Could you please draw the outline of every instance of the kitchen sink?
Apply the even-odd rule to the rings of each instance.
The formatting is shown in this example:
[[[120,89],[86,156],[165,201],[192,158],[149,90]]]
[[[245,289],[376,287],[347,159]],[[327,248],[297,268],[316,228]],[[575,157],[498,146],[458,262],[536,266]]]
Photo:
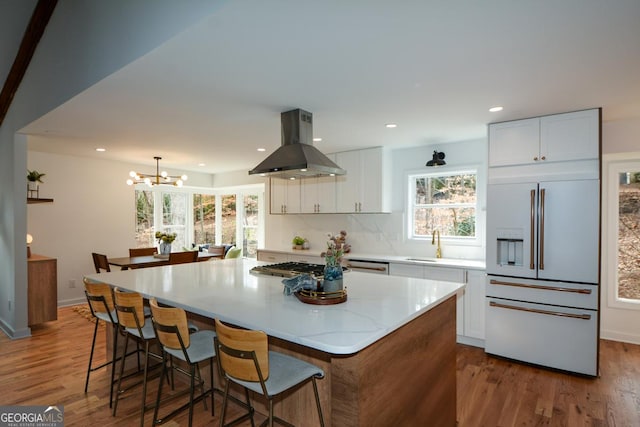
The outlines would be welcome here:
[[[407,258],[408,261],[421,262],[430,263],[434,263],[438,262],[438,259],[436,258]]]

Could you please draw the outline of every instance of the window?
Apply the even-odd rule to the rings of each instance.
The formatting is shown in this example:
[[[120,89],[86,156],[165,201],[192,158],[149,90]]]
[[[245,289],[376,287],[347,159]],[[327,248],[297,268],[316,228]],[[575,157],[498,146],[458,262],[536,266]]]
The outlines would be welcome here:
[[[154,225],[154,206],[153,193],[148,190],[135,190],[136,212],[136,240],[138,247],[151,247],[155,246]]]
[[[442,237],[462,239],[476,239],[476,222],[477,200],[476,192],[477,170],[468,170],[409,175],[409,179],[408,232],[410,239],[430,238],[435,229],[439,231]]]
[[[640,303],[640,174],[640,170],[636,169],[632,171],[618,172],[618,228],[617,247],[618,263],[617,298],[623,300],[634,300]]]
[[[232,195],[223,195],[221,199],[222,201],[222,208],[221,212],[222,216],[222,244],[236,245],[236,194]]]
[[[608,155],[603,164],[606,172],[603,176],[605,193],[606,197],[603,201],[603,243],[604,247],[602,269],[603,277],[601,282],[607,286],[608,306],[614,308],[640,310],[640,158],[633,159],[633,155],[620,153],[619,155]]]
[[[215,195],[207,194],[193,194],[193,210],[194,232],[194,236],[193,240],[195,244],[203,244],[211,242],[215,242]]]
[[[247,186],[231,191],[210,190],[211,192],[186,188],[168,190],[160,187],[149,189],[141,185],[135,190],[136,212],[136,242],[138,247],[156,246],[155,231],[174,232],[178,235],[172,245],[172,251],[180,251],[184,247],[189,248],[193,245],[210,244],[231,244],[243,247],[243,256],[256,258],[258,242],[264,240],[264,214],[261,208],[264,191],[263,186]]]
[[[242,233],[243,237],[243,254],[254,259],[257,255],[259,235],[258,231],[259,219],[258,211],[259,213],[259,201],[257,195],[252,194],[244,196],[244,212],[243,229]]]

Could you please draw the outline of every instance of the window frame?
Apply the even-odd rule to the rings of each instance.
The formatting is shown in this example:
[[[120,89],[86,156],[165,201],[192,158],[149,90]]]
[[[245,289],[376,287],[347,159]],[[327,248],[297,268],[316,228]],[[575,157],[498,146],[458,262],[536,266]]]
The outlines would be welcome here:
[[[406,186],[405,197],[405,230],[404,237],[406,241],[420,242],[429,241],[434,237],[430,234],[425,236],[414,234],[413,223],[415,203],[415,180],[419,177],[428,177],[449,176],[465,174],[474,174],[476,178],[476,196],[475,205],[469,204],[455,204],[461,207],[469,206],[475,209],[475,236],[461,236],[441,235],[441,240],[450,244],[461,246],[481,246],[484,231],[480,206],[482,194],[481,187],[483,180],[480,165],[476,164],[468,164],[470,165],[444,166],[440,166],[430,170],[423,169],[406,171],[404,181]]]
[[[618,243],[619,211],[619,174],[623,172],[640,171],[640,154],[624,153],[624,157],[613,156],[609,159],[605,159],[605,172],[602,177],[605,191],[603,198],[603,224],[606,228],[603,238],[604,244],[604,255],[601,260],[602,282],[608,283],[607,290],[607,303],[608,307],[640,311],[640,299],[636,300],[622,298],[618,298]]]
[[[258,230],[257,235],[258,247],[262,247],[265,235],[264,184],[253,184],[229,187],[213,188],[182,186],[184,187],[157,186],[149,187],[144,184],[135,184],[134,189],[140,191],[151,191],[154,205],[153,209],[154,223],[153,231],[164,231],[162,209],[157,209],[156,206],[162,206],[162,193],[179,193],[186,194],[186,203],[184,239],[186,248],[193,244],[194,227],[193,200],[193,194],[206,194],[215,196],[216,215],[215,226],[215,242],[211,242],[217,245],[221,244],[222,234],[222,213],[219,208],[222,204],[222,197],[228,195],[235,195],[236,199],[236,243],[243,242],[244,199],[245,195],[258,195]],[[137,223],[137,217],[135,217],[134,228]],[[137,207],[135,214],[137,215]]]

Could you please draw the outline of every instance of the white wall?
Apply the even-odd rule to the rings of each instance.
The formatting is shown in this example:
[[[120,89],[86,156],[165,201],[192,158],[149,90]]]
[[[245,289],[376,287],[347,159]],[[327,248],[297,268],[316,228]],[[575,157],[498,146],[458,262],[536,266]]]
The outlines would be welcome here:
[[[392,212],[388,214],[320,214],[290,215],[267,215],[266,249],[291,249],[291,240],[296,234],[305,237],[310,241],[311,252],[320,252],[325,249],[326,233],[344,230],[348,233],[347,240],[352,246],[352,254],[373,254],[419,256],[435,256],[435,248],[430,241],[415,242],[406,240],[405,219],[405,196],[407,192],[406,176],[408,172],[423,171],[427,172],[434,169],[425,166],[426,162],[431,159],[434,150],[445,151],[447,165],[451,167],[475,165],[479,166],[478,181],[478,194],[480,209],[478,217],[481,244],[473,246],[467,245],[455,245],[443,239],[442,243],[443,257],[471,259],[484,259],[485,254],[484,239],[487,163],[487,139],[391,150],[391,168],[387,175],[392,181]]]
[[[59,1],[0,129],[0,192],[2,224],[0,228],[0,328],[13,338],[31,334],[27,324],[26,271],[26,208],[24,175],[27,163],[27,139],[17,133],[20,129],[108,75],[141,56],[184,29],[209,15],[224,5],[225,1],[191,0],[187,8],[183,3],[170,0],[141,0],[134,2],[122,0],[83,2],[63,0]]]
[[[608,211],[606,203],[609,197],[607,185],[604,185],[602,197],[603,203],[602,249],[601,288],[601,308],[600,329],[602,338],[630,342],[640,345],[640,309],[632,309],[616,308],[612,303],[611,288],[616,285],[609,280],[613,276],[613,271],[617,269],[617,265],[607,265],[606,260],[615,258],[610,256],[608,242],[617,240],[617,235],[608,232],[607,221],[617,213]],[[640,160],[640,118],[631,118],[629,119],[603,123],[603,182],[606,184],[606,169],[608,160],[628,160],[635,159]]]
[[[54,198],[53,203],[27,205],[27,231],[34,237],[31,252],[57,258],[58,274],[58,305],[73,304],[84,300],[82,277],[94,271],[91,253],[96,252],[112,256],[127,256],[129,248],[135,247],[135,209],[134,188],[125,184],[130,169],[144,171],[146,166],[110,161],[29,151],[27,169],[46,173],[40,188],[40,198]],[[192,186],[211,187],[212,175],[189,172],[189,182]],[[70,287],[70,281],[75,281],[75,288]],[[168,171],[174,175],[179,171]],[[151,173],[154,168],[147,167]]]

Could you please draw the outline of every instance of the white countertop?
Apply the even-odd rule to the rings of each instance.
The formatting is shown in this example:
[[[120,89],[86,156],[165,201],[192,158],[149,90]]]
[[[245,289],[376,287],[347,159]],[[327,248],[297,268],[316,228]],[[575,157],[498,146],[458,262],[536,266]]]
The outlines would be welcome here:
[[[363,253],[351,252],[344,255],[346,260],[355,259],[367,261],[411,264],[416,265],[425,265],[437,267],[446,267],[461,268],[479,270],[485,270],[487,264],[482,260],[477,260],[450,258],[439,258],[414,256],[392,255],[369,254]],[[320,257],[322,251],[314,249],[305,250],[285,249],[266,249],[259,250],[270,252],[286,254],[315,256]]]
[[[256,275],[248,272],[253,266],[266,263],[243,259],[230,259],[87,275],[86,277],[156,298],[161,301],[210,318],[217,318],[246,328],[263,330],[271,336],[334,354],[354,354],[439,304],[466,286],[460,283],[351,272],[345,274],[344,281],[348,294],[347,302],[333,305],[314,305],[302,303],[294,295],[284,296],[281,277]]]

